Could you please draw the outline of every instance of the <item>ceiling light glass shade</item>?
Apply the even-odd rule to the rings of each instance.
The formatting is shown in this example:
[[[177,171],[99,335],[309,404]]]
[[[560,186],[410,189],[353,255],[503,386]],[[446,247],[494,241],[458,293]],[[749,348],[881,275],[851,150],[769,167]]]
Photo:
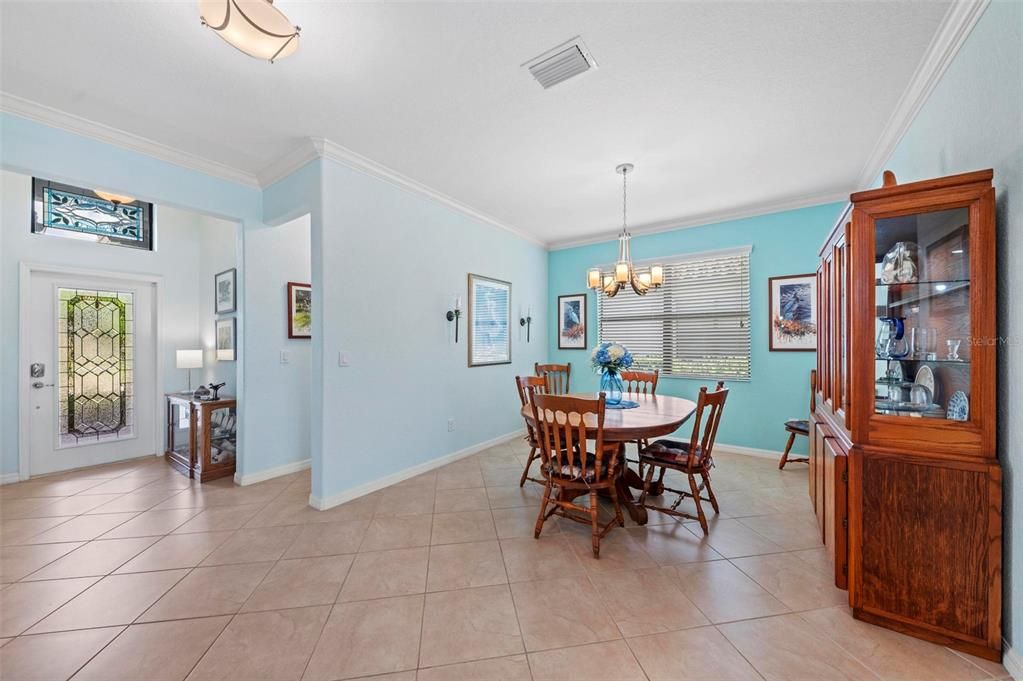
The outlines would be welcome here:
[[[134,197],[130,197],[100,190],[94,190],[94,192],[98,197],[116,204],[127,204],[135,201]]]
[[[587,274],[587,287],[593,289],[602,287],[602,274],[599,268],[591,268]]]
[[[662,265],[652,265],[650,271],[650,275],[651,283],[655,286],[659,286],[663,284],[664,276]]]
[[[200,17],[203,24],[215,31],[224,40],[241,51],[255,58],[267,60],[271,62],[291,55],[298,49],[300,28],[291,24],[287,17],[272,4],[272,0],[199,0]]]

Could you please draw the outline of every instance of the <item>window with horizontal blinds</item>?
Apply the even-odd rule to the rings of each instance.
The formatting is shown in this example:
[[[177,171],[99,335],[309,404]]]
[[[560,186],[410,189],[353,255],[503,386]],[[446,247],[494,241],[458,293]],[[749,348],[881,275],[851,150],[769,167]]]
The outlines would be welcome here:
[[[614,299],[598,294],[599,340],[622,343],[633,353],[636,368],[650,370],[659,369],[662,376],[717,379],[749,380],[751,361],[749,248],[692,256],[664,263],[664,285],[641,297],[626,287]]]

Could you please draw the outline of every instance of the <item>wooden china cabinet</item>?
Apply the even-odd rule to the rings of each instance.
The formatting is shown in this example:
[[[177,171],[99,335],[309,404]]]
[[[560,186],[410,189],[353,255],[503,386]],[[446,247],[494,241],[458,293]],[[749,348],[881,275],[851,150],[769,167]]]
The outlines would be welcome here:
[[[996,449],[996,274],[993,172],[988,170],[902,185],[887,171],[881,188],[856,193],[821,251],[818,285],[819,340],[817,389],[811,421],[810,491],[825,546],[834,562],[836,584],[849,590],[850,603],[857,618],[993,660],[1001,659],[1002,479]]]

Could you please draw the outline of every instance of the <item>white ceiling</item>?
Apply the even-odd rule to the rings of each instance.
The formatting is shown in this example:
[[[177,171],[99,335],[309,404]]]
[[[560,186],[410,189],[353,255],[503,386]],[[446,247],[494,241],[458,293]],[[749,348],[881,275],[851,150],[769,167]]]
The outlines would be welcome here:
[[[613,168],[622,161],[637,164],[630,182],[630,225],[660,225],[757,207],[829,200],[852,190],[949,7],[949,2],[784,2],[574,3],[353,3],[277,0],[277,6],[304,30],[298,54],[272,65],[246,57],[200,26],[195,2],[4,2],[2,6],[2,90],[257,175],[310,136],[326,138],[550,245],[614,232],[620,223],[620,180]],[[575,35],[581,35],[600,68],[544,91],[520,64]]]

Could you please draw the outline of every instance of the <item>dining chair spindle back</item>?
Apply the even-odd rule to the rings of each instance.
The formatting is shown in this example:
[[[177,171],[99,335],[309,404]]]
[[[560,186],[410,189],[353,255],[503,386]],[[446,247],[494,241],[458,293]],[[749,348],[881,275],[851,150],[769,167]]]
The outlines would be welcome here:
[[[524,419],[526,428],[526,440],[530,447],[528,459],[520,479],[520,487],[524,486],[524,482],[528,479],[544,485],[544,479],[530,477],[529,472],[534,461],[540,456],[539,452],[540,446],[535,429],[529,419]],[[546,379],[541,376],[517,376],[515,381],[522,408],[529,404],[531,391],[540,394],[546,392]]]
[[[536,376],[544,377],[546,381],[546,393],[558,395],[570,393],[570,384],[571,364],[544,364],[536,363],[534,366]]]
[[[590,525],[593,556],[599,559],[600,541],[615,525],[625,526],[615,486],[617,476],[621,474],[620,448],[618,443],[604,443],[605,398],[603,394],[594,399],[534,393],[530,397],[540,446],[545,488],[534,532],[534,537],[539,538],[545,521],[553,515]],[[610,495],[616,516],[602,527],[598,520],[599,508],[598,495],[602,492]],[[585,494],[589,495],[589,507],[574,504],[574,498]],[[588,426],[591,430],[592,452],[587,437]]]
[[[645,467],[644,488],[638,503],[649,509],[679,517],[698,520],[704,534],[708,534],[708,525],[701,501],[709,501],[715,513],[719,513],[719,505],[711,487],[710,470],[713,466],[713,449],[724,406],[729,392],[724,386],[724,382],[718,382],[715,391],[709,393],[705,386],[700,389],[690,442],[664,439],[656,441],[640,453],[640,462]],[[656,491],[653,480],[655,469],[660,469],[660,481],[663,481],[665,470],[675,470],[687,476],[690,488],[688,492],[663,485],[663,490],[675,493],[678,497],[669,508],[646,503],[652,490]],[[692,498],[696,507],[696,516],[677,510],[686,496]],[[705,490],[708,496],[700,496]]]

